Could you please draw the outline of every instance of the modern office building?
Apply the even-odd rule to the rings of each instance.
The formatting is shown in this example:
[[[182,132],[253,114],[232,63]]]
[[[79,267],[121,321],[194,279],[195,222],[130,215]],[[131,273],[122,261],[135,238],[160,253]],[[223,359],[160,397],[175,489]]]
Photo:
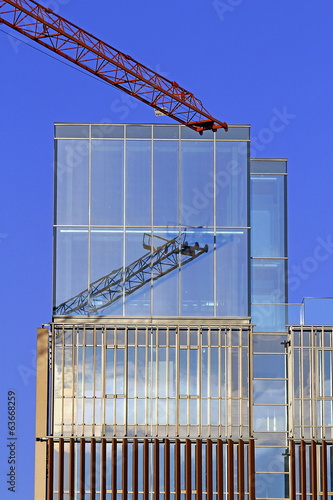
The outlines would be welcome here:
[[[229,131],[205,132],[202,136],[180,125],[59,124],[55,125],[54,321],[38,330],[36,448],[36,500],[75,499],[213,499],[326,499],[333,494],[333,392],[333,328],[323,325],[307,326],[294,318],[287,296],[286,160],[250,159],[250,126],[231,126]]]

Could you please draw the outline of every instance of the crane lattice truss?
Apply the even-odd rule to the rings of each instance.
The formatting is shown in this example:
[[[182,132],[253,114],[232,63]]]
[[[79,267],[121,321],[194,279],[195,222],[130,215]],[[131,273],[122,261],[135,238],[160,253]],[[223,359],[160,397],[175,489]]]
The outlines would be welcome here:
[[[201,133],[205,130],[214,130],[221,128],[228,130],[227,123],[219,121],[212,117],[197,98],[190,92],[181,87],[175,82],[169,80],[136,61],[131,57],[119,51],[56,14],[50,9],[43,6],[32,0],[0,0],[0,22],[12,28],[31,39],[123,91],[151,106],[160,112]]]
[[[130,295],[150,281],[155,280],[192,261],[204,253],[208,253],[208,244],[201,248],[197,242],[191,246],[187,243],[185,234],[181,234],[180,236],[168,241],[163,245],[146,254],[126,267],[115,270],[91,284],[88,289],[56,307],[54,310],[54,315],[85,314],[94,314],[112,304],[121,298],[123,294]]]

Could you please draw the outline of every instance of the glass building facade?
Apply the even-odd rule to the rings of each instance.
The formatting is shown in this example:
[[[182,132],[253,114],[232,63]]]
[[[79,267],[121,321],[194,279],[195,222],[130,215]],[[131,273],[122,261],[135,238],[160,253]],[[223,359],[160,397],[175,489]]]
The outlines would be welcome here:
[[[287,290],[286,159],[250,159],[250,126],[230,126],[229,131],[205,132],[202,136],[180,125],[91,124],[55,124],[54,321],[38,332],[36,464],[46,475],[36,480],[36,499],[158,499],[291,499],[326,498],[333,493],[332,457],[333,407],[332,379],[333,339],[332,327],[290,326]]]

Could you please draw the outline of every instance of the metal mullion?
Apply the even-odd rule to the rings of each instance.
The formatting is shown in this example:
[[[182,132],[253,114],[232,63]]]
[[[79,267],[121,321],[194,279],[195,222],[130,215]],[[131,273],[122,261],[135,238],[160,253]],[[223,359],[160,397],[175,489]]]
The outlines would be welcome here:
[[[92,152],[91,129],[91,124],[89,124],[88,151],[88,211],[88,253],[87,258],[88,262],[87,283],[87,288],[88,292],[87,296],[88,306],[88,312],[90,309],[90,295],[91,273],[91,205],[92,173]]]
[[[304,358],[303,337],[303,326],[301,326],[300,339],[300,353],[301,353],[299,366],[300,364],[300,372],[301,388],[300,392],[302,393],[300,395],[301,399],[301,417],[300,421],[301,429],[301,435],[304,436],[304,381],[303,362]]]
[[[324,382],[325,376],[325,353],[324,346],[323,346],[321,354],[322,360],[322,392],[323,396],[322,405],[322,420],[321,424],[320,424],[322,428],[321,430],[322,432],[321,437],[327,437],[325,436],[324,435],[324,422],[326,422],[326,410],[325,399],[326,401],[325,392],[325,386]]]
[[[61,435],[63,435],[64,412],[65,401],[64,390],[64,380],[65,368],[64,370],[65,364],[65,360],[64,343],[65,329],[64,325],[62,325],[61,346]]]
[[[83,328],[82,351],[83,349],[82,356],[82,422],[83,432],[85,435],[85,381],[86,361],[86,325],[84,325]]]
[[[74,435],[74,430],[75,422],[76,420],[74,416],[75,414],[74,408],[77,401],[78,400],[74,397],[75,393],[74,388],[75,390],[75,377],[77,370],[75,370],[75,350],[74,341],[76,346],[76,338],[74,337],[74,333],[75,329],[73,326],[72,331],[72,381],[71,396],[72,420],[71,418],[72,435]]]
[[[159,364],[159,338],[158,325],[155,329],[155,347],[154,345],[155,351],[155,404],[155,423],[156,427],[157,427],[159,420],[159,418],[158,401],[160,397],[159,385],[159,372],[158,368]],[[154,334],[151,335],[154,337]]]
[[[102,435],[105,435],[106,423],[106,403],[105,399],[106,389],[106,356],[107,334],[107,329],[106,325],[103,326],[102,337],[102,348],[101,359],[102,367],[101,365],[102,387],[102,396],[103,394],[102,401],[102,431],[103,429]]]
[[[202,330],[200,326],[198,326],[197,331],[197,350],[198,354],[197,373],[197,383],[198,385],[197,390],[198,398],[197,403],[198,425],[200,435],[202,435],[202,354]]]
[[[169,433],[169,404],[170,395],[169,388],[169,364],[170,360],[169,355],[169,346],[170,348],[169,341],[169,330],[170,329],[166,328],[166,392],[166,418],[166,428],[167,430],[166,435],[170,434]]]
[[[125,398],[123,402],[123,410],[125,414],[124,422],[125,430],[126,435],[127,435],[128,419],[127,403],[128,401],[128,347],[128,328],[126,325],[124,336],[125,335],[124,359],[124,369],[123,382],[124,398]],[[126,405],[125,407],[124,409],[124,405]]]
[[[242,437],[243,433],[243,399],[244,399],[242,390],[243,368],[243,351],[242,338],[241,329],[239,328],[239,336],[240,342],[239,340],[238,357],[238,361],[239,365],[238,370],[239,377],[238,384],[239,418],[239,422],[240,434]]]
[[[180,397],[180,389],[179,385],[180,371],[180,348],[179,337],[180,333],[179,330],[179,326],[177,326],[176,329],[176,340],[175,338],[176,345],[175,358],[176,364],[175,377],[176,398],[175,402],[176,408],[176,417],[175,421],[176,423],[175,428],[176,426],[176,433],[174,434],[178,435],[179,433],[179,419]]]
[[[310,334],[310,355],[309,357],[310,361],[310,365],[311,387],[310,401],[311,407],[311,420],[310,424],[311,428],[311,435],[313,436],[316,431],[317,425],[317,420],[316,416],[317,410],[317,404],[318,399],[316,391],[316,386],[317,370],[315,370],[316,364],[316,350],[314,346],[314,333],[311,329]]]
[[[151,396],[151,384],[150,382],[148,369],[149,365],[149,349],[148,340],[149,336],[148,331],[148,327],[146,327],[145,330],[145,347],[144,345],[145,351],[145,397],[144,402],[145,408],[144,406],[145,419],[144,417],[146,433],[148,432],[148,428],[149,424],[148,419],[148,407]]]
[[[152,243],[153,243],[154,233],[153,217],[154,213],[154,150],[153,131],[153,127],[154,126],[150,125],[151,133],[151,137],[149,141],[151,145],[151,166],[150,170],[151,176],[151,180],[150,185],[151,185],[150,208],[151,211],[150,216],[150,223],[152,239]],[[150,270],[150,315],[153,315],[154,299],[154,283],[152,280],[152,267]],[[151,245],[151,250],[152,248],[153,245]]]
[[[182,204],[182,176],[183,172],[182,157],[182,144],[181,133],[181,129],[179,126],[178,131],[178,163],[177,167],[178,181],[177,185],[178,189],[177,196],[178,200],[178,238],[180,237],[181,231],[182,214],[181,210]],[[178,259],[178,274],[177,278],[178,278],[177,282],[178,288],[178,316],[181,317],[182,289],[181,275],[180,258],[180,253],[177,257]]]
[[[93,436],[95,434],[96,414],[95,406],[96,404],[96,325],[94,325],[93,330],[93,374],[94,372],[93,381],[93,385],[92,416],[92,432]]]
[[[231,383],[227,383],[228,393],[228,421],[227,425],[228,429],[228,435],[232,435],[232,424],[231,426],[233,414],[232,409],[232,387]],[[230,329],[227,335],[227,337],[228,347],[227,345],[228,355],[228,360],[227,364],[228,376],[225,380],[232,381],[232,348],[230,345],[230,340],[231,336],[230,333]]]
[[[217,143],[216,138],[216,134],[213,134],[213,194],[213,222],[214,242],[213,263],[213,272],[214,270],[213,279],[213,295],[214,299],[213,314],[215,318],[217,315],[217,305],[216,307],[217,301],[217,258],[216,254],[217,238],[216,226],[217,220],[216,210],[217,206],[217,191],[216,187],[217,183],[216,178],[217,180],[217,172],[216,174],[217,169],[216,160],[217,156],[216,149]]]
[[[124,127],[124,137],[123,144],[124,142],[123,157],[123,216],[123,231],[122,254],[122,270],[123,274],[122,287],[122,315],[125,315],[125,289],[124,285],[125,275],[124,269],[125,271],[126,253],[126,242],[127,238],[126,225],[126,215],[127,217],[126,208],[126,191],[127,181],[126,177],[127,171],[127,124]]]

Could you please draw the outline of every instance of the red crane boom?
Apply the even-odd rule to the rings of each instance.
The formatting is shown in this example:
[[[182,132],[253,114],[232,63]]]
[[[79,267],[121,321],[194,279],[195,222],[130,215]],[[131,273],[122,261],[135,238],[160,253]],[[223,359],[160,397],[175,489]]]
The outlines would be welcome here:
[[[177,84],[160,75],[104,42],[34,1],[30,0],[0,0],[0,22],[12,28],[107,82],[133,96],[179,122],[201,133],[205,130],[211,130],[216,131],[219,127],[228,130],[227,124],[213,118],[194,95]]]

